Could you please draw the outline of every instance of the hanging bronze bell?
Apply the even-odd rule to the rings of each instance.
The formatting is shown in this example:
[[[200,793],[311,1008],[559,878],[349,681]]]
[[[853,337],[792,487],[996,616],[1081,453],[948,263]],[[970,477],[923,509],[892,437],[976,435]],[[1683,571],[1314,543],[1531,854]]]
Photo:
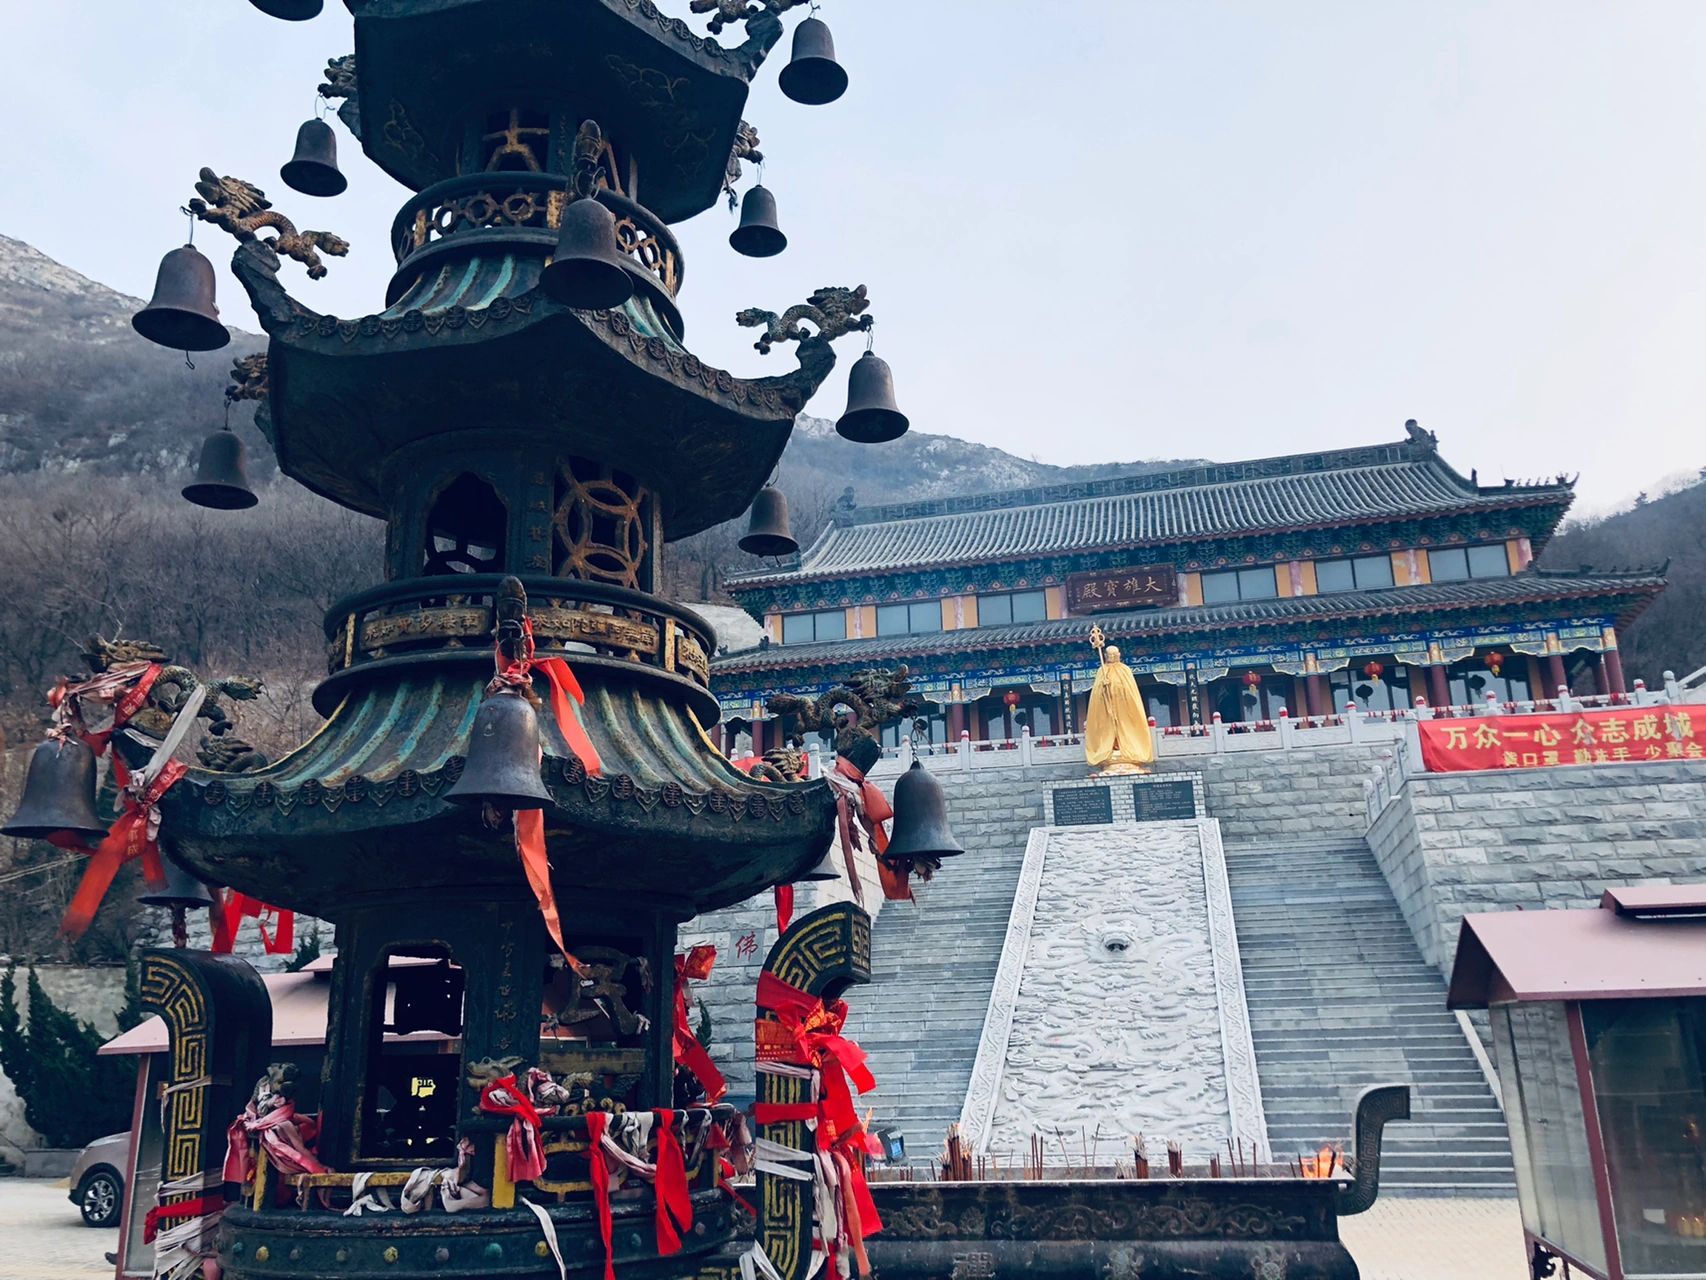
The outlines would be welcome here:
[[[107,834],[108,825],[100,820],[95,809],[95,755],[83,741],[52,738],[37,745],[30,760],[19,807],[0,834],[21,839],[42,839],[62,832],[98,840]]]
[[[948,823],[945,796],[941,784],[915,759],[896,782],[893,801],[894,814],[891,838],[883,856],[892,861],[932,862],[964,853],[964,849],[953,835]]]
[[[740,254],[755,258],[765,258],[779,255],[787,246],[787,238],[778,225],[777,203],[772,192],[762,185],[756,185],[743,196],[739,226],[729,236],[729,244]]]
[[[790,61],[779,74],[779,86],[787,97],[796,102],[807,105],[822,105],[835,101],[845,93],[849,82],[847,73],[836,60],[832,34],[825,22],[809,16],[795,30]]]
[[[162,856],[165,874],[165,884],[160,887],[147,886],[136,898],[139,903],[146,906],[183,911],[210,908],[214,900],[206,884],[197,876],[169,857]]]
[[[548,297],[574,309],[601,310],[622,306],[634,293],[634,283],[627,259],[618,246],[615,217],[598,199],[589,196],[573,200],[562,213],[557,243],[552,259],[544,266],[540,283]]]
[[[187,352],[212,351],[228,345],[231,335],[219,320],[215,297],[215,277],[213,264],[190,244],[169,252],[160,263],[153,295],[146,307],[132,317],[132,325],[143,337],[164,347]]]
[[[337,165],[335,132],[325,120],[311,118],[299,127],[293,158],[281,167],[281,176],[288,186],[301,193],[318,197],[331,197],[342,193],[349,184]]]
[[[181,494],[186,500],[203,507],[222,510],[246,509],[257,505],[258,498],[251,488],[246,474],[245,447],[239,437],[227,426],[208,434],[202,445],[195,481],[182,489]]]
[[[738,541],[740,549],[750,554],[768,557],[779,557],[798,553],[799,545],[791,532],[787,500],[780,490],[772,486],[765,486],[755,498],[751,508],[748,532]]]
[[[461,776],[445,794],[445,799],[470,804],[488,803],[499,809],[517,810],[540,809],[552,803],[552,796],[542,781],[540,737],[536,711],[523,696],[505,692],[487,696],[476,714]]]
[[[837,433],[852,441],[863,443],[882,443],[899,438],[909,430],[909,419],[899,411],[895,400],[892,373],[887,363],[867,350],[854,365],[849,377],[849,392],[846,410],[836,424]]]
[[[323,0],[250,0],[254,7],[272,17],[292,21],[303,21],[317,16],[323,8]]]

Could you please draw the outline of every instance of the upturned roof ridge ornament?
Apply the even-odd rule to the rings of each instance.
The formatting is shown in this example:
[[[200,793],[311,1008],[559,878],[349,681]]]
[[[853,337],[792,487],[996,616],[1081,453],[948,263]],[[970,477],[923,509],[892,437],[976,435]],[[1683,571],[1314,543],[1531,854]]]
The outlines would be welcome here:
[[[707,29],[714,35],[721,34],[725,27],[738,23],[749,23],[762,16],[777,16],[810,0],[690,0],[690,12],[697,14],[712,13]]]
[[[311,280],[324,277],[328,271],[318,251],[340,257],[348,255],[349,243],[331,232],[309,230],[300,232],[289,218],[273,209],[263,190],[241,179],[219,175],[205,166],[195,187],[199,198],[192,198],[187,208],[194,216],[231,233],[240,243],[256,243],[304,265]],[[269,239],[260,239],[256,233],[267,228],[277,233]]]
[[[266,352],[258,352],[235,359],[229,374],[230,384],[225,389],[224,394],[227,401],[233,403],[245,400],[264,400],[268,393],[268,365]]]
[[[731,211],[736,209],[738,200],[735,188],[743,173],[742,160],[748,160],[760,166],[764,163],[763,153],[759,150],[760,138],[756,128],[743,119],[738,127],[727,164],[723,189]]]
[[[358,91],[356,55],[352,53],[328,59],[323,81],[318,87],[318,92],[321,97],[328,99],[351,98],[357,95]]]
[[[862,284],[854,289],[828,285],[813,292],[804,304],[796,304],[780,314],[758,308],[744,309],[736,314],[736,322],[743,327],[764,328],[764,332],[754,346],[760,354],[769,354],[774,344],[791,341],[804,343],[814,339],[827,343],[852,332],[870,332],[875,318],[866,313],[869,303],[866,286]],[[816,326],[816,333],[803,327],[802,321]]]

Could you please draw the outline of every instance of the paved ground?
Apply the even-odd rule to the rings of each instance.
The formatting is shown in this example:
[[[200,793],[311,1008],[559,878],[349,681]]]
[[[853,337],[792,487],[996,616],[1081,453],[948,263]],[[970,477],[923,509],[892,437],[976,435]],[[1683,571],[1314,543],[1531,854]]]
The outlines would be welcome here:
[[[117,1249],[118,1229],[92,1229],[84,1226],[76,1207],[67,1199],[68,1187],[64,1180],[53,1181],[0,1178],[0,1280],[70,1280],[77,1277],[114,1275],[103,1254]]]
[[[1466,1199],[1381,1197],[1368,1213],[1342,1220],[1341,1235],[1358,1264],[1364,1280],[1526,1280],[1530,1273],[1525,1261],[1519,1211],[1515,1198]]]
[[[1524,1280],[1528,1273],[1522,1255],[1522,1236],[1515,1200],[1406,1199],[1382,1197],[1369,1213],[1343,1221],[1342,1233],[1366,1280]],[[117,1231],[87,1229],[66,1196],[66,1183],[0,1178],[0,1280],[73,1280],[78,1277],[113,1275],[102,1254],[117,1249]]]

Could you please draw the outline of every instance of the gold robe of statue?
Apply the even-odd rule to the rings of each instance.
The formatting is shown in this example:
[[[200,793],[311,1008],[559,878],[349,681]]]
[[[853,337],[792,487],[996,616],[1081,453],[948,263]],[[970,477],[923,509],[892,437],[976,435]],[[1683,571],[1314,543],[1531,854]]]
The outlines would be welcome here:
[[[1146,708],[1132,672],[1121,660],[1119,648],[1109,645],[1103,651],[1103,662],[1090,694],[1084,734],[1084,745],[1087,762],[1094,769],[1106,769],[1112,772],[1142,772],[1154,761],[1155,753]]]

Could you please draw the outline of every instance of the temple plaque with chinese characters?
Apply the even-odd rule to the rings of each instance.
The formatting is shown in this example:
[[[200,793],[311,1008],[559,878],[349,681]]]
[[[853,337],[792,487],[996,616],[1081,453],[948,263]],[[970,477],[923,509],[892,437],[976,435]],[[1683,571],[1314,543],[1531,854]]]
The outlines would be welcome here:
[[[1068,612],[1075,615],[1120,609],[1172,606],[1179,602],[1175,568],[1170,565],[1154,565],[1069,575],[1066,582],[1066,603]]]

